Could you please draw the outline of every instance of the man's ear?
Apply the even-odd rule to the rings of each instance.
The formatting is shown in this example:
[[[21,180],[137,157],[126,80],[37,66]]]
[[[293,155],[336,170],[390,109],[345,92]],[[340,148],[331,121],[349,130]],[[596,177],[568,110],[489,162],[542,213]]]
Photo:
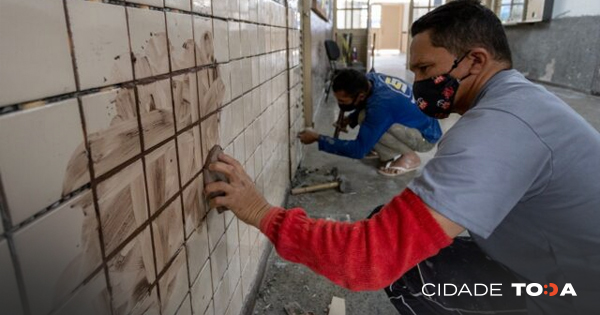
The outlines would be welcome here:
[[[491,55],[487,49],[483,48],[472,48],[467,58],[472,61],[469,72],[475,75],[479,74],[488,66],[489,62],[493,59]]]

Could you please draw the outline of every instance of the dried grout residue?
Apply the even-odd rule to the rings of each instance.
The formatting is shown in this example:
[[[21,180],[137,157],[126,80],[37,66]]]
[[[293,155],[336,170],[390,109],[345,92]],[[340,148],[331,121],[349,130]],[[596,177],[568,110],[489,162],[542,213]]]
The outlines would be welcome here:
[[[0,62],[23,71],[21,76],[34,74],[56,78],[57,82],[34,80],[36,86],[23,86],[24,90],[0,93],[0,107],[11,106],[18,110],[0,114],[0,147],[5,148],[0,155],[0,186],[3,203],[2,219],[10,225],[0,230],[0,275],[11,275],[0,284],[0,292],[11,292],[11,297],[0,295],[0,313],[42,315],[198,314],[239,315],[247,297],[251,295],[268,241],[258,230],[238,220],[230,211],[222,214],[210,209],[205,198],[202,167],[210,149],[218,144],[239,161],[270,203],[282,206],[291,175],[300,162],[302,149],[291,134],[303,125],[300,32],[298,1],[233,1],[229,4],[207,0],[64,1],[50,5],[31,0],[7,0],[7,17],[16,14],[22,28],[7,28],[9,45],[23,34],[35,34],[23,27],[36,24],[40,17],[34,13],[43,10],[48,31],[21,54],[0,56]]]

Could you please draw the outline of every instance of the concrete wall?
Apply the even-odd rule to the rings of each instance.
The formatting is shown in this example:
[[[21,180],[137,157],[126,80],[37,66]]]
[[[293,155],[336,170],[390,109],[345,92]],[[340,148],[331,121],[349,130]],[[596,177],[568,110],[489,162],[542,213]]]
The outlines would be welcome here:
[[[76,0],[0,0],[0,201],[0,313],[15,315],[202,314],[238,315],[245,301],[250,301],[270,242],[256,229],[241,222],[229,211],[222,214],[208,208],[203,195],[203,164],[210,148],[218,143],[241,163],[271,204],[283,205],[290,180],[290,123],[303,115],[298,110],[290,111],[301,99],[302,80],[290,74],[300,65],[300,35],[297,5],[292,9],[272,0],[140,0],[107,2]]]
[[[311,12],[311,34],[312,70],[313,114],[316,114],[324,99],[325,82],[329,71],[329,64],[324,45],[324,41],[328,39],[333,39],[333,23],[331,20],[327,22],[313,12]]]
[[[600,93],[600,39],[600,2],[593,0],[586,1],[582,0],[578,1],[556,0],[553,15],[558,17],[546,23],[527,24],[514,26],[507,26],[506,31],[513,54],[514,67],[525,74],[531,79],[554,84],[596,94]]]

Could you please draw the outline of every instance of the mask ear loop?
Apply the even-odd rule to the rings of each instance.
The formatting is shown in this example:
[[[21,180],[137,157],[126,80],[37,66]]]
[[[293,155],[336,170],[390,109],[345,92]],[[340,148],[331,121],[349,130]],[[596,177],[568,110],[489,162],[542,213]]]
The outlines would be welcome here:
[[[452,67],[448,73],[448,74],[458,67],[459,64],[467,57],[470,52],[470,50],[469,50],[459,59],[455,59],[455,60]],[[457,80],[459,83],[471,75],[470,73],[465,76],[459,79],[458,77]]]

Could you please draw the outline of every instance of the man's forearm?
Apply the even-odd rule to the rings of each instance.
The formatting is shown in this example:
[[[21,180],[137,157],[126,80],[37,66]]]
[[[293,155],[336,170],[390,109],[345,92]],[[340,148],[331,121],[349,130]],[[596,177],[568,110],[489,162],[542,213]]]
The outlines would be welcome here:
[[[280,256],[287,260],[303,264],[337,284],[352,290],[375,290],[383,288],[399,278],[403,274],[422,260],[434,255],[442,248],[448,246],[452,241],[439,226],[419,197],[410,190],[406,190],[396,197],[371,219],[351,223],[347,223],[310,219],[302,209],[285,210],[280,208],[273,208],[263,219],[260,227],[262,232],[271,240]]]

